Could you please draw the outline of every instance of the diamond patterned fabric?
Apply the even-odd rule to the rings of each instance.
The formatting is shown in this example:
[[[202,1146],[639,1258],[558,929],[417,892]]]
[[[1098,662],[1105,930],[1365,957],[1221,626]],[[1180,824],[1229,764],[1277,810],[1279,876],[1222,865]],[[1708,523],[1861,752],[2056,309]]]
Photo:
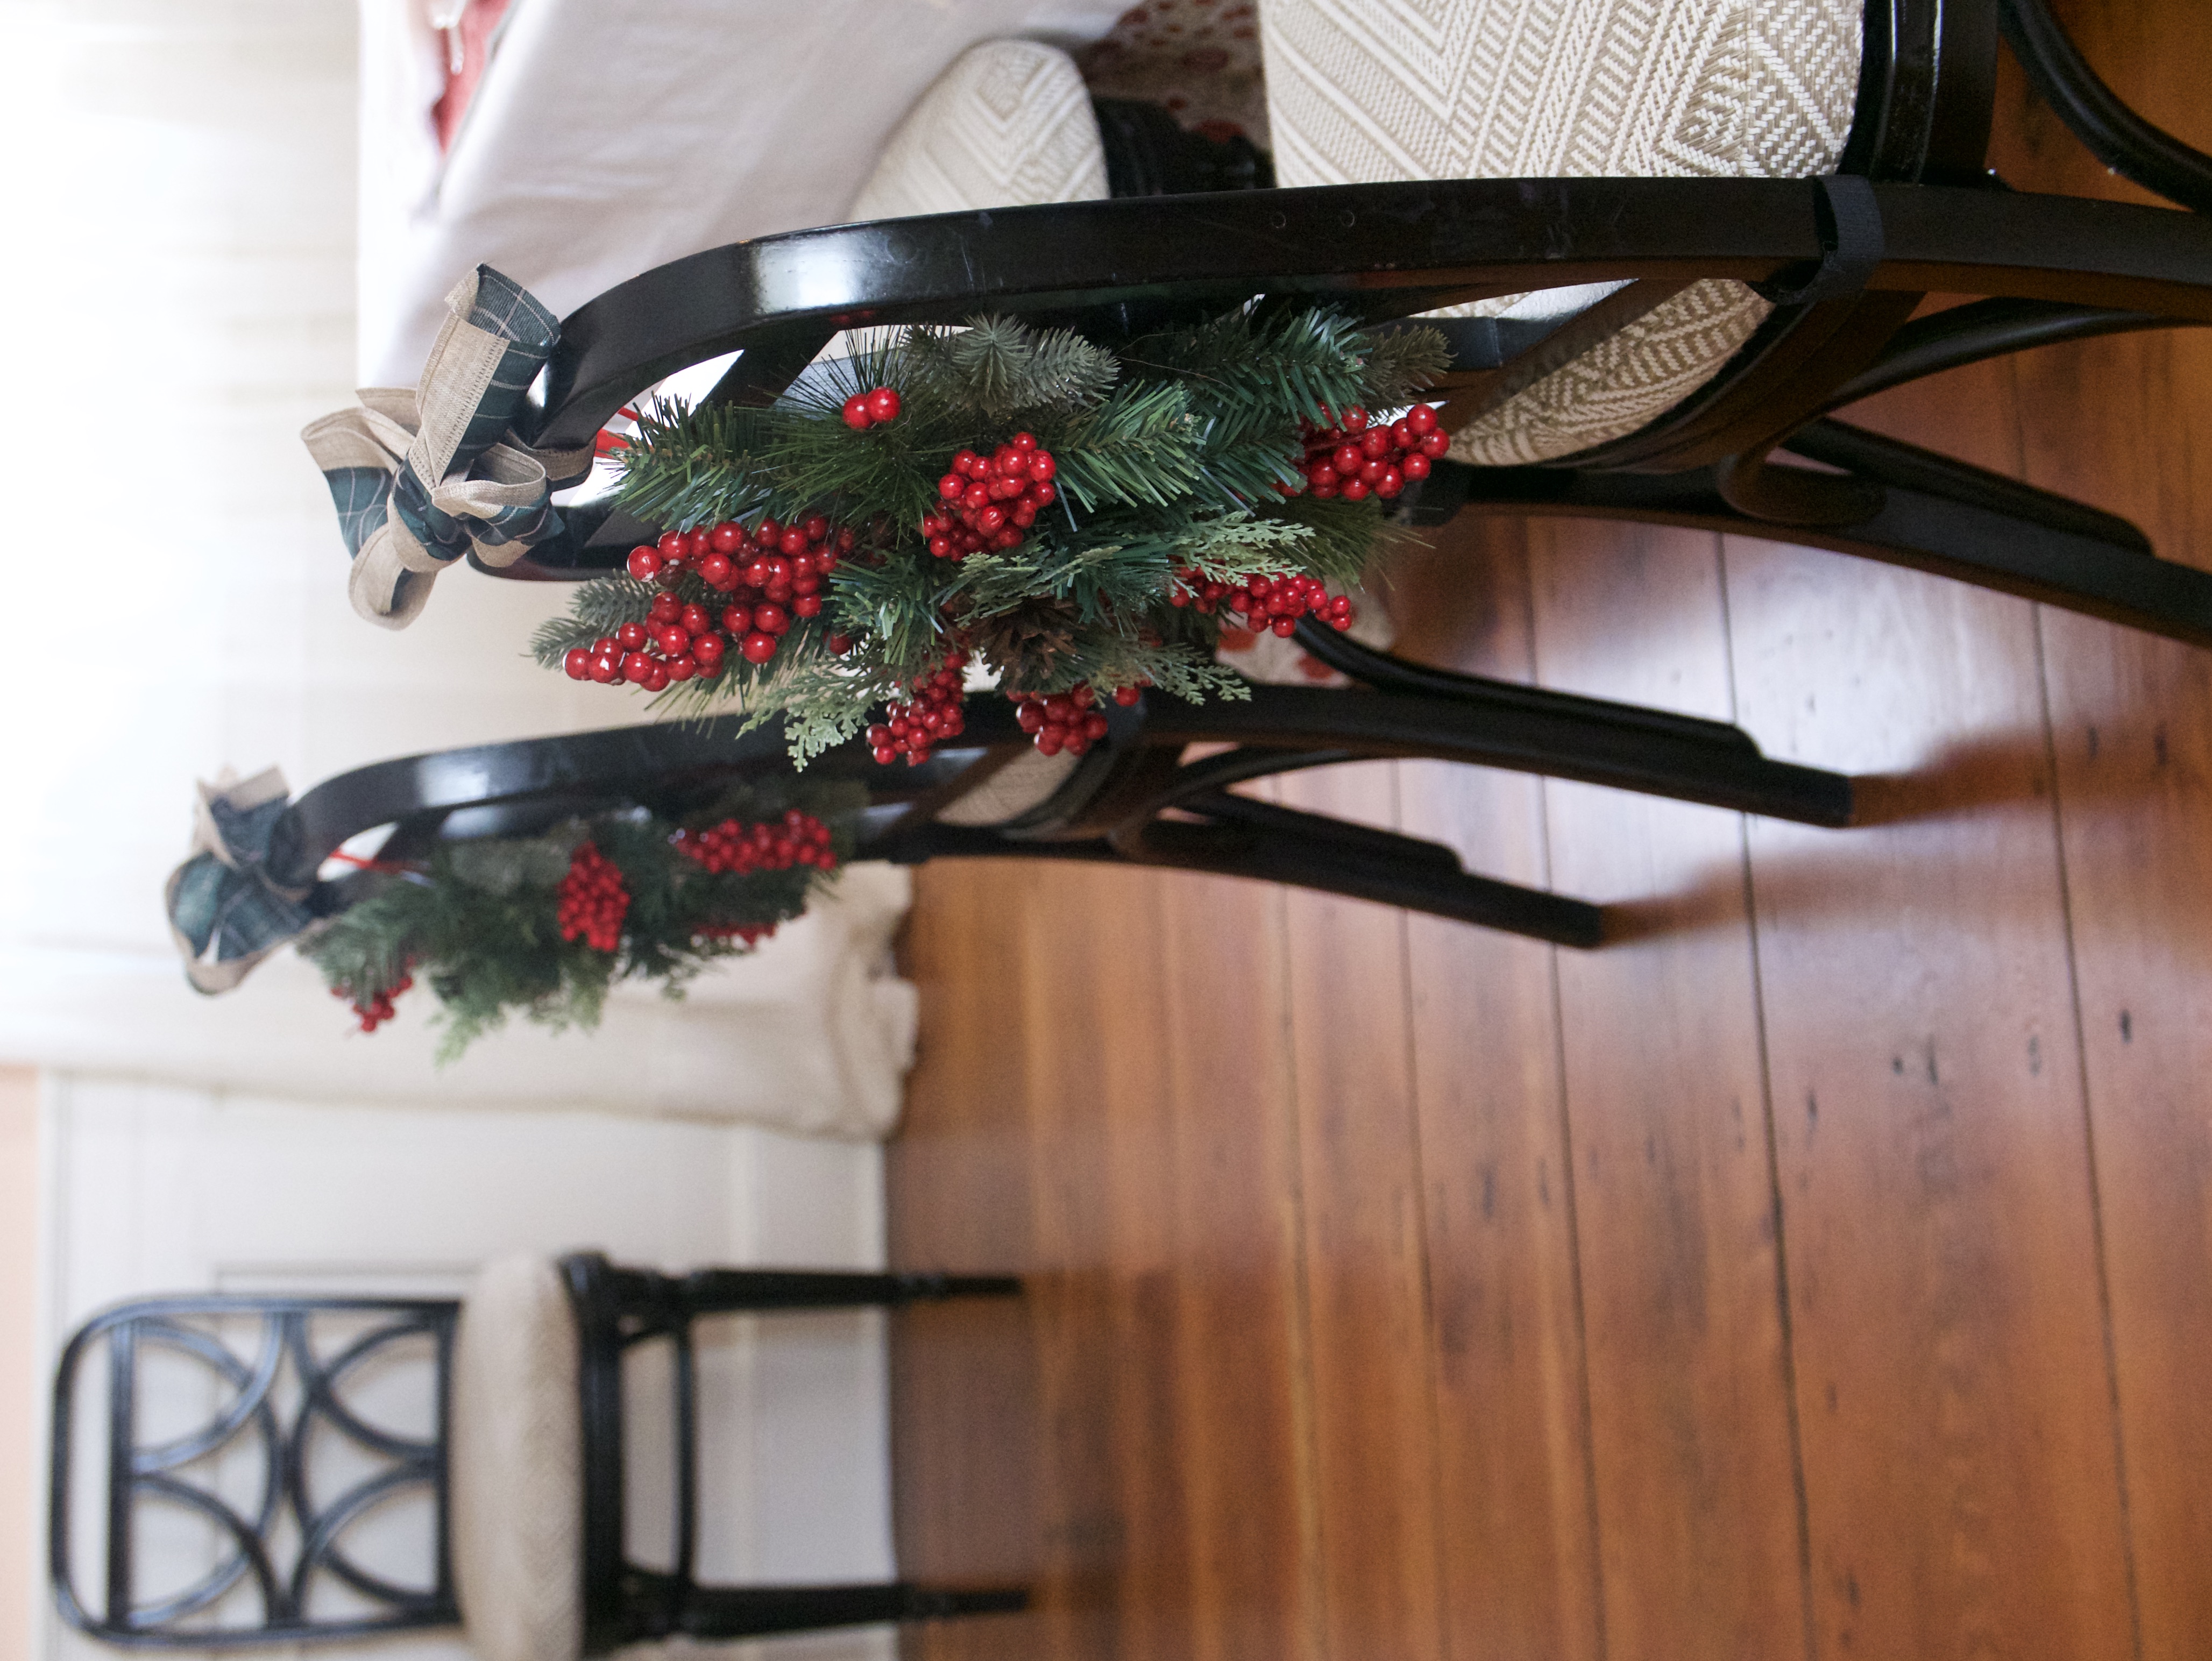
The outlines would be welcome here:
[[[1285,187],[1429,178],[1813,176],[1832,169],[1853,115],[1861,43],[1862,0],[1262,0],[1262,36],[1278,183]],[[1553,459],[1634,432],[1704,385],[1753,333],[1771,308],[1742,284],[1713,280],[1695,284],[1457,433],[1451,456],[1480,465],[1513,465]],[[1516,303],[1517,295],[1460,310],[1495,314]]]
[[[876,169],[849,209],[849,219],[861,221],[1099,198],[1109,195],[1105,159],[1089,94],[1073,60],[1066,52],[1024,40],[999,40],[970,48],[933,84],[892,136]]]

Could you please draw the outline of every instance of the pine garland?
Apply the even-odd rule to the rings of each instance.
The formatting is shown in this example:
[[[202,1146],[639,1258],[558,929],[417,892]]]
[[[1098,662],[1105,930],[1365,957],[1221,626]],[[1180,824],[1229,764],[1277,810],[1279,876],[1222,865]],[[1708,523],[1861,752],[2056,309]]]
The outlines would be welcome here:
[[[1004,317],[976,317],[963,328],[880,330],[850,357],[817,363],[770,409],[653,403],[623,454],[622,507],[678,532],[820,514],[859,533],[857,544],[821,585],[819,615],[792,618],[766,664],[731,653],[720,670],[667,688],[658,707],[689,715],[735,702],[758,720],[782,712],[796,761],[848,739],[956,652],[981,661],[1009,692],[1105,691],[1151,684],[1187,697],[1242,695],[1241,682],[1212,661],[1223,618],[1170,603],[1184,573],[1230,585],[1294,573],[1346,586],[1395,536],[1376,502],[1304,495],[1305,437],[1355,404],[1380,413],[1406,407],[1449,360],[1437,330],[1400,325],[1370,332],[1333,309],[1245,310],[1107,347],[1065,330],[1038,330]],[[1018,547],[933,558],[921,524],[941,510],[939,482],[961,450],[989,453],[1019,430],[1056,460],[1057,500],[1038,511]],[[662,591],[719,616],[727,597],[701,579],[696,558],[673,577],[611,577],[580,586],[568,616],[544,624],[533,643],[538,661],[552,667],[647,616]],[[881,387],[898,394],[897,418],[848,425],[846,403]]]
[[[708,964],[752,949],[757,941],[802,913],[852,850],[851,824],[866,796],[858,786],[790,783],[736,789],[704,809],[673,820],[639,809],[573,821],[532,839],[483,839],[439,847],[423,867],[392,872],[382,891],[347,908],[301,948],[336,994],[352,1002],[367,1031],[392,1013],[391,997],[423,978],[441,1007],[439,1060],[442,1065],[515,1012],[550,1028],[596,1026],[609,990],[620,979],[653,980],[673,997]],[[714,870],[690,852],[703,832],[732,821],[805,846],[810,821],[827,827],[828,846],[817,863],[787,863],[747,870]],[[563,896],[575,868],[595,856],[610,863],[627,895],[607,949],[563,928]]]

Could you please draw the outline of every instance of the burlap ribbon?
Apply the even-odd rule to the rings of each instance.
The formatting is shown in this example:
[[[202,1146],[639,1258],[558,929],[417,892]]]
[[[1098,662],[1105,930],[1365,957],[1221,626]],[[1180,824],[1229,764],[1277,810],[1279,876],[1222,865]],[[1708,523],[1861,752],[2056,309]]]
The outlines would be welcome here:
[[[307,931],[313,918],[305,905],[308,889],[280,886],[265,870],[272,834],[289,803],[282,772],[272,767],[241,782],[227,769],[213,785],[200,782],[191,853],[167,881],[166,900],[172,931],[191,985],[204,994],[229,991],[269,953]]]
[[[496,270],[480,265],[446,297],[450,310],[416,388],[362,388],[358,406],[315,421],[301,433],[331,491],[353,561],[349,596],[360,615],[387,627],[404,627],[422,610],[436,575],[472,549],[487,566],[505,566],[562,528],[550,494],[588,475],[593,451],[539,452],[520,442],[508,429],[559,336],[557,319],[536,299]]]

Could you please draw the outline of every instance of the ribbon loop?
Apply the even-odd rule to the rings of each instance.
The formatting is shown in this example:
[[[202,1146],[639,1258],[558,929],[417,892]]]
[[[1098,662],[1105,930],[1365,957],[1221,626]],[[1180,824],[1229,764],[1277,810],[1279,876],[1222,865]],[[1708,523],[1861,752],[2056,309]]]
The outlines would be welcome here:
[[[558,322],[542,303],[499,272],[481,264],[446,297],[449,312],[416,388],[362,388],[358,406],[311,422],[301,435],[331,490],[353,565],[348,591],[357,614],[386,627],[404,627],[420,614],[436,574],[472,550],[485,565],[505,566],[562,528],[550,494],[588,476],[592,448],[541,452],[522,443],[509,431],[531,385],[559,339]]]
[[[206,994],[228,991],[270,952],[306,932],[314,920],[305,903],[308,890],[282,886],[271,880],[266,868],[271,839],[290,802],[282,772],[272,767],[241,782],[227,770],[214,784],[199,783],[191,854],[170,876],[165,898],[173,934],[193,987]]]

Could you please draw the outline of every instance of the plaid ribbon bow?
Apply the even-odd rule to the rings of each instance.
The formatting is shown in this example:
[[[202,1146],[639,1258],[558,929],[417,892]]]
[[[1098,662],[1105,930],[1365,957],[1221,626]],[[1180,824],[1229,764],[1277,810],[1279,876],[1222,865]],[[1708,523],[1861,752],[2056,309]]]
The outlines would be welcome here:
[[[538,452],[514,439],[508,428],[559,336],[558,321],[540,302],[503,275],[481,264],[446,297],[449,312],[416,388],[362,388],[358,407],[321,418],[301,433],[331,491],[352,561],[349,595],[358,615],[387,627],[404,627],[421,612],[436,575],[472,549],[483,564],[503,567],[562,528],[550,494],[587,476],[593,451]]]
[[[308,890],[279,886],[265,870],[273,831],[290,803],[282,772],[273,767],[240,782],[227,769],[213,785],[199,783],[192,852],[170,876],[165,896],[172,931],[191,985],[204,994],[228,991],[271,951],[303,933],[313,920],[304,903]]]

